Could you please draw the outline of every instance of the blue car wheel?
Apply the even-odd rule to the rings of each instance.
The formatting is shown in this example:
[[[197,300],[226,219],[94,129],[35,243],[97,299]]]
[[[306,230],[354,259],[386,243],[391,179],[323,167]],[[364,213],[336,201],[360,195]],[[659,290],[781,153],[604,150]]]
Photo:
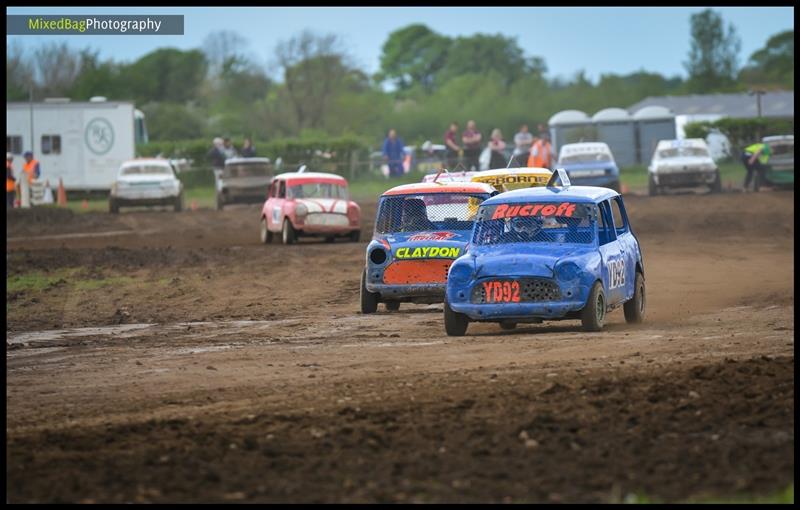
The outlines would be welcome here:
[[[634,296],[623,305],[626,322],[631,323],[641,323],[643,320],[645,308],[645,289],[644,280],[642,274],[637,271],[635,279]]]
[[[445,297],[444,306],[444,315],[445,329],[448,336],[463,336],[466,332],[468,326],[469,320],[466,315],[453,311],[450,307],[446,298]]]
[[[586,304],[581,312],[581,316],[582,326],[584,331],[600,331],[603,327],[607,304],[602,285],[599,281],[593,285]]]
[[[366,269],[362,272],[360,294],[361,308],[361,312],[365,314],[376,313],[379,299],[378,294],[370,292],[366,287],[366,280],[367,278]]]

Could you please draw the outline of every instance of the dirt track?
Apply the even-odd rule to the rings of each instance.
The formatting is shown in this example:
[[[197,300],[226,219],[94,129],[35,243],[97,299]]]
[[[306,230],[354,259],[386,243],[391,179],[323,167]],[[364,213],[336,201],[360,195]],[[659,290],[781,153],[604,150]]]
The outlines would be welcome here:
[[[292,247],[258,245],[257,208],[212,211],[66,215],[61,210],[9,217],[7,267],[9,277],[30,272],[59,276],[47,288],[7,293],[7,487],[10,501],[486,501],[617,501],[634,492],[669,501],[693,497],[761,494],[786,487],[794,477],[793,192],[767,192],[750,195],[627,197],[626,203],[644,252],[648,299],[646,324],[633,328],[615,311],[604,333],[582,334],[578,322],[544,323],[506,332],[495,325],[471,325],[467,337],[455,339],[444,336],[440,306],[403,305],[400,312],[361,316],[358,311],[358,278],[366,244],[304,242]],[[368,239],[375,204],[363,204]],[[74,286],[73,279],[99,284]]]

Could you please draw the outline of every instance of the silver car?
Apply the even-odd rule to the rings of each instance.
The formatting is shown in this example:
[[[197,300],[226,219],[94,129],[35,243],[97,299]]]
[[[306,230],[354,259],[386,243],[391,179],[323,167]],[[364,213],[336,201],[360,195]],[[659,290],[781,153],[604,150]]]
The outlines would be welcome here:
[[[272,182],[274,169],[268,158],[251,157],[253,158],[231,158],[226,160],[224,170],[215,176],[216,188],[216,208],[221,211],[226,204],[241,203],[263,203],[266,198],[268,190]]]
[[[112,185],[109,200],[109,211],[115,214],[119,212],[120,207],[137,206],[172,206],[177,213],[183,209],[183,185],[177,177],[174,169],[169,160],[153,158],[141,158],[124,162],[121,166],[116,179]]]

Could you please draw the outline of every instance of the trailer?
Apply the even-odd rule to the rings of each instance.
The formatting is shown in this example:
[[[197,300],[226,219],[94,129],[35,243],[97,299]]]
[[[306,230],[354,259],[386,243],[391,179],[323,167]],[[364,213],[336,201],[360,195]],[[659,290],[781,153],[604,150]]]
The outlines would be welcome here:
[[[135,158],[135,144],[147,142],[147,135],[142,112],[136,110],[132,102],[122,101],[107,101],[102,97],[96,97],[87,102],[74,102],[64,98],[51,98],[39,103],[7,102],[7,151],[15,155],[15,170],[20,171],[25,151],[31,150],[41,166],[41,182],[49,181],[55,187],[61,178],[66,190],[95,191],[109,191],[122,162]]]

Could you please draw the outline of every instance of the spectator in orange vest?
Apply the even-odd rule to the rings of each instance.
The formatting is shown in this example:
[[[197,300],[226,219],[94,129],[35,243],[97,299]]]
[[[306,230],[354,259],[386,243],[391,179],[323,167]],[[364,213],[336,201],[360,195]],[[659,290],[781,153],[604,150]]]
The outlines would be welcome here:
[[[11,152],[7,152],[7,208],[13,208],[16,196],[16,180],[13,173],[13,156]]]
[[[27,175],[27,179],[29,184],[33,182],[34,180],[39,178],[41,174],[39,162],[33,158],[33,154],[30,150],[24,153],[24,157],[26,162],[23,166],[23,170]]]
[[[552,147],[549,141],[549,135],[546,131],[541,133],[541,137],[533,144],[528,161],[528,167],[535,167],[551,169],[552,167]]]

